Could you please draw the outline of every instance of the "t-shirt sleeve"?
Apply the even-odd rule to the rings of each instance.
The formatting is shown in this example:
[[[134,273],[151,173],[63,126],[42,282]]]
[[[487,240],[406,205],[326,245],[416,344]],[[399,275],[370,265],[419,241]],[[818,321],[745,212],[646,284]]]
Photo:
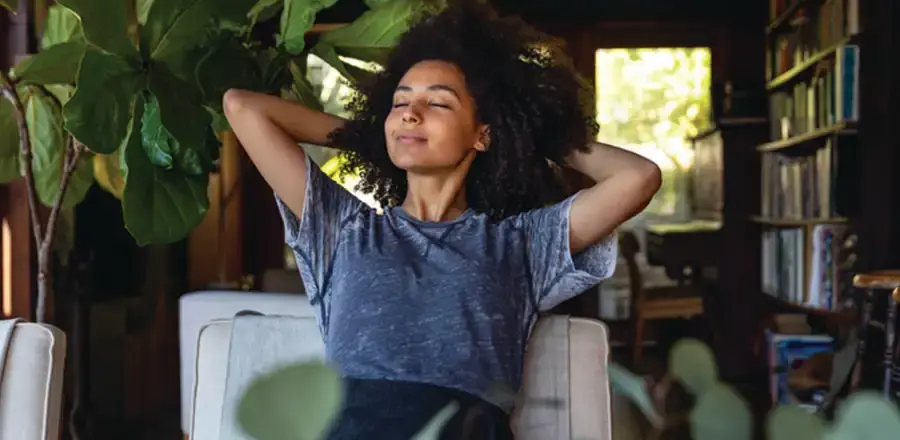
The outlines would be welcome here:
[[[540,311],[546,311],[611,277],[615,271],[617,256],[617,237],[615,233],[582,251],[573,257],[569,245],[569,230],[570,208],[577,194],[557,204],[523,213],[520,218],[527,242],[528,261],[531,277],[531,291],[536,297],[537,304]]]
[[[284,223],[285,242],[294,252],[300,274],[307,294],[311,300],[315,300],[319,295],[329,273],[337,247],[343,225],[352,215],[365,207],[362,201],[357,198],[326,175],[307,156],[306,160],[307,172],[307,183],[303,211],[298,217],[276,194],[275,199]]]

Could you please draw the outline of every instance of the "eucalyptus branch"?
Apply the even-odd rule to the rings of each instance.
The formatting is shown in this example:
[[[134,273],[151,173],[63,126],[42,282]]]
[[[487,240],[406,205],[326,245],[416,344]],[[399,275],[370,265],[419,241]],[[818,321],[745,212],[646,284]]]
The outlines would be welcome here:
[[[35,244],[39,248],[42,244],[42,230],[37,211],[37,197],[32,165],[33,159],[33,152],[27,124],[25,108],[16,90],[15,81],[10,78],[4,70],[0,69],[0,92],[12,103],[17,124],[20,145],[26,184],[28,204]]]

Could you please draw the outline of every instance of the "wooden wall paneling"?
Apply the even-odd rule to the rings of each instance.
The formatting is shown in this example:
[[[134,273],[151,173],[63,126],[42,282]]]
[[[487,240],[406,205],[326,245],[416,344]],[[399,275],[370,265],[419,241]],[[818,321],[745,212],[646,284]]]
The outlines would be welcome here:
[[[243,176],[242,185],[244,193],[244,201],[241,214],[244,230],[242,238],[243,242],[245,273],[253,275],[256,284],[255,288],[259,288],[263,273],[268,269],[281,269],[285,268],[284,255],[284,230],[282,221],[275,202],[273,192],[256,168],[250,161],[245,152],[241,151],[241,161]]]
[[[900,8],[895,0],[873,0],[860,3],[862,24],[860,70],[860,118],[859,125],[860,141],[859,186],[858,190],[859,216],[854,222],[859,235],[860,258],[858,267],[860,271],[900,267],[900,138],[896,129],[900,114],[900,108],[897,104],[900,93],[900,71],[898,67],[897,54],[900,50],[899,33],[896,29]]]
[[[760,200],[760,159],[755,147],[768,140],[768,124],[752,124],[723,129],[724,151],[724,165],[723,248],[729,257],[723,260],[719,276],[720,283],[714,319],[717,323],[714,333],[718,336],[714,343],[723,377],[738,380],[756,376],[755,354],[752,347],[759,333],[757,318],[759,314],[760,270],[760,242],[757,227],[748,220],[758,209],[756,201]],[[765,4],[761,3],[757,22],[750,21],[745,26],[724,28],[722,41],[725,46],[718,53],[718,64],[722,69],[722,76],[716,78],[713,87],[719,91],[727,80],[740,87],[753,88],[758,86],[760,94],[764,92],[765,51],[764,36],[761,31],[765,25]],[[762,107],[761,114],[741,116],[765,116],[766,107]]]
[[[3,296],[8,299],[9,310],[5,310],[10,316],[33,320],[33,293],[35,289],[33,282],[36,268],[34,262],[35,252],[33,247],[25,183],[20,179],[3,185],[7,201],[2,224],[2,229],[6,246],[3,253],[3,266],[7,271],[3,285]],[[0,68],[8,68],[14,64],[17,57],[35,51],[35,43],[31,29],[31,4],[23,1],[17,15],[12,15],[4,10],[0,11],[2,30],[2,58],[0,58]]]
[[[189,286],[191,290],[200,289],[222,281],[229,283],[238,281],[245,273],[243,258],[244,233],[242,217],[244,196],[242,157],[243,153],[234,135],[230,131],[222,134],[223,140],[220,156],[220,172],[211,174],[208,190],[209,202],[209,209],[201,224],[190,233],[188,240],[188,260]]]
[[[33,319],[33,294],[35,290],[34,284],[36,265],[34,259],[36,255],[31,233],[31,226],[27,204],[27,193],[24,181],[20,179],[6,184],[7,200],[7,208],[2,226],[3,240],[5,245],[3,254],[4,260],[4,269],[9,269],[8,273],[4,273],[4,296],[8,298],[10,309],[7,315],[28,320]],[[50,312],[50,306],[46,311]]]

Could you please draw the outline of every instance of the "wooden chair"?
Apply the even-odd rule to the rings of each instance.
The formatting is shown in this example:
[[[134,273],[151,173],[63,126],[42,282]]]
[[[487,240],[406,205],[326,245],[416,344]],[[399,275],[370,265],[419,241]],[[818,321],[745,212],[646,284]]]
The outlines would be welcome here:
[[[628,270],[631,295],[631,310],[630,317],[633,339],[633,363],[635,367],[642,361],[642,345],[646,321],[679,318],[689,318],[703,314],[704,309],[701,291],[696,285],[686,284],[660,286],[656,287],[646,286],[636,259],[637,255],[640,251],[640,245],[634,233],[630,231],[620,232],[619,243],[620,252],[625,259]]]

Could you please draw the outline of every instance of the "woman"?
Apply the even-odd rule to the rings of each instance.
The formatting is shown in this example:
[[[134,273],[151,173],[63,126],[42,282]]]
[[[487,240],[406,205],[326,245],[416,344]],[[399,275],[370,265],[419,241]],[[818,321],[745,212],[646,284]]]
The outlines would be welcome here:
[[[590,288],[613,274],[616,260],[615,227],[644,208],[661,183],[656,165],[624,150],[590,142],[596,130],[584,108],[583,87],[564,57],[547,37],[514,20],[500,19],[483,5],[455,5],[410,27],[381,71],[349,106],[356,116],[348,122],[274,97],[231,89],[223,99],[227,118],[247,153],[276,194],[285,224],[286,241],[295,252],[305,288],[317,312],[328,359],[346,379],[345,407],[335,424],[331,439],[408,439],[451,400],[463,407],[444,431],[445,438],[509,438],[509,405],[489,394],[498,384],[516,391],[521,384],[524,350],[537,314]],[[333,146],[349,151],[345,171],[361,171],[360,191],[372,192],[384,208],[380,215],[329,179],[295,146],[299,142]],[[555,167],[570,167],[597,182],[593,186],[565,199]]]

